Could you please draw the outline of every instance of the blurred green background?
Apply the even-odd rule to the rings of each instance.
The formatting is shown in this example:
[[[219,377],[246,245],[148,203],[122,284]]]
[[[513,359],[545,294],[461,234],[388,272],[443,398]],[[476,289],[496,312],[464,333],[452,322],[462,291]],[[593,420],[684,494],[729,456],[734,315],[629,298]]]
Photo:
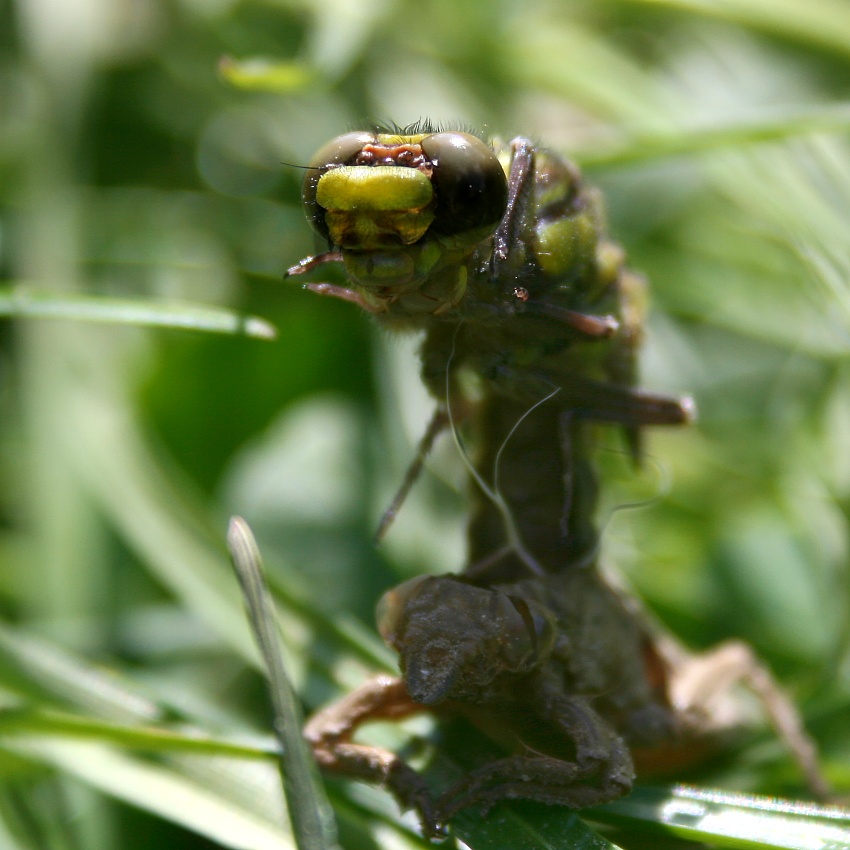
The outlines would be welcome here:
[[[463,566],[463,500],[453,448],[443,445],[380,550],[369,540],[431,411],[416,378],[415,341],[381,336],[355,308],[282,282],[282,271],[314,249],[298,200],[303,165],[326,139],[371,120],[456,122],[506,136],[520,133],[577,159],[607,197],[612,232],[652,284],[653,309],[643,363],[644,385],[657,391],[693,394],[701,414],[695,428],[651,434],[649,463],[636,477],[613,433],[607,441],[606,562],[628,578],[659,617],[696,649],[730,636],[743,637],[766,658],[801,703],[835,782],[849,786],[848,519],[850,504],[850,6],[842,0],[575,0],[423,0],[23,0],[0,4],[0,309],[15,316],[0,327],[0,846],[14,848],[290,847],[268,748],[268,710],[223,541],[228,515],[242,513],[256,530],[281,607],[291,673],[309,709],[392,661],[373,637],[372,606],[383,590],[409,575]],[[89,297],[131,299],[167,325],[172,304],[190,319],[215,306],[276,325],[276,340],[112,321],[26,318],[39,292],[51,310],[94,311]],[[346,847],[422,846],[381,794],[335,785]],[[800,778],[769,735],[702,780],[748,791],[801,793]],[[195,753],[190,738],[201,730],[219,742]],[[145,734],[165,727],[184,732],[159,744]],[[248,741],[238,759],[221,742]]]

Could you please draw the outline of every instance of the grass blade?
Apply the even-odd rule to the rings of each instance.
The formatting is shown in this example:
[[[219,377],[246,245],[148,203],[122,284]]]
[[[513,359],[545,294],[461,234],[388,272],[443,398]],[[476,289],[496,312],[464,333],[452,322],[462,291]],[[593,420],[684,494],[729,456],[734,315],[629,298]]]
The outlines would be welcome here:
[[[834,807],[825,807],[748,794],[739,794],[679,785],[671,788],[638,787],[630,796],[593,810],[593,816],[603,822],[676,835],[683,838],[728,847],[752,847],[761,850],[843,850],[850,847],[850,811]]]
[[[269,738],[267,743],[247,742],[211,736],[195,728],[181,730],[151,726],[119,724],[64,712],[21,707],[0,709],[0,737],[17,736],[70,739],[110,744],[123,747],[160,753],[180,753],[265,761],[277,753]]]
[[[227,309],[194,304],[156,302],[75,294],[63,297],[54,293],[35,292],[23,286],[0,289],[0,316],[78,321],[191,330],[225,334],[239,334],[261,339],[275,339],[276,329],[262,318],[242,315]]]
[[[845,133],[850,127],[850,103],[839,102],[831,104],[774,110],[762,110],[732,123],[686,126],[665,132],[651,133],[639,132],[631,137],[625,137],[621,143],[602,144],[573,151],[571,155],[586,168],[621,166],[649,160],[700,153],[725,148],[739,150],[743,147],[818,133]]]
[[[273,604],[262,574],[262,564],[258,548],[249,527],[241,518],[235,517],[231,520],[228,536],[228,543],[234,567],[240,582],[250,621],[265,664],[274,715],[274,730],[281,747],[280,770],[295,837],[299,850],[326,850],[336,847],[336,831],[332,812],[323,790],[314,761],[301,734],[301,717],[297,701],[283,664]]]
[[[839,0],[820,0],[804,2],[794,0],[766,3],[758,0],[669,0],[630,0],[636,4],[668,8],[692,14],[722,19],[742,27],[764,31],[816,49],[826,49],[845,56],[850,52],[850,9]]]
[[[41,737],[16,737],[4,742],[4,748],[19,755],[54,767],[115,798],[184,826],[234,850],[290,850],[293,846],[287,833],[279,824],[248,810],[207,783],[183,774],[178,770],[123,754],[97,743],[62,740],[46,740]]]

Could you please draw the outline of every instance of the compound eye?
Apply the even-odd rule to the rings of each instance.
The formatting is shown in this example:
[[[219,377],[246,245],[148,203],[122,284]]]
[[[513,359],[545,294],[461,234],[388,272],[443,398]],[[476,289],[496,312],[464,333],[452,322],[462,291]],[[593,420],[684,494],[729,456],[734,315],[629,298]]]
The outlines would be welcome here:
[[[316,194],[318,183],[322,175],[332,167],[351,164],[364,146],[376,142],[376,134],[366,131],[356,131],[336,137],[319,149],[311,159],[302,187],[302,200],[308,220],[316,232],[325,240],[330,240],[324,217],[324,209],[316,202]]]
[[[441,132],[425,137],[420,144],[433,165],[432,182],[437,200],[435,216],[431,229],[443,235],[454,235],[488,226],[495,227],[505,213],[508,193],[506,175],[495,153],[481,140],[467,133],[455,132]]]

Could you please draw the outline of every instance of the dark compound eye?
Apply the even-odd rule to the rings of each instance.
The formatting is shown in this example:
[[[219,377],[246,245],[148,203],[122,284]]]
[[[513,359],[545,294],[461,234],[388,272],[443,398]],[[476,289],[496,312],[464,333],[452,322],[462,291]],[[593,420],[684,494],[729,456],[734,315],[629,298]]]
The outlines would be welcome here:
[[[316,232],[327,241],[329,237],[322,207],[316,202],[316,191],[320,177],[332,167],[352,164],[365,145],[376,143],[376,134],[366,131],[356,131],[336,137],[318,150],[311,159],[302,188],[302,199],[307,217]]]
[[[487,226],[495,226],[503,217],[507,202],[507,181],[503,168],[493,151],[481,140],[469,134],[457,132],[434,133],[423,139],[420,145],[434,166],[432,181],[437,199],[437,207],[431,229],[443,235],[453,235]]]

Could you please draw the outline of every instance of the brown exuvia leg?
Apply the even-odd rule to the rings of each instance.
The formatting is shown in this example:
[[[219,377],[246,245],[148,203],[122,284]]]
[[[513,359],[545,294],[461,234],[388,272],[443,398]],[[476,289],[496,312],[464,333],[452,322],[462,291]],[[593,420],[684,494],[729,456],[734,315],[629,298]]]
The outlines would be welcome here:
[[[322,770],[383,785],[393,794],[403,809],[412,808],[418,813],[425,833],[434,837],[442,835],[443,831],[435,813],[433,798],[421,777],[405,762],[394,753],[374,746],[355,743],[351,740],[360,725],[371,721],[400,719],[423,710],[422,706],[409,699],[403,679],[384,675],[372,678],[342,699],[315,713],[305,724],[304,736],[310,745],[317,762]]]
[[[812,795],[821,799],[828,799],[832,794],[832,789],[822,773],[815,744],[804,728],[798,710],[764,664],[760,661],[749,646],[739,641],[730,641],[723,643],[701,655],[691,656],[683,663],[674,663],[669,686],[670,698],[677,711],[686,721],[690,717],[694,718],[695,731],[699,734],[701,719],[711,715],[712,704],[735,685],[742,685],[751,691],[760,701],[771,724],[801,770]]]
[[[558,697],[550,700],[541,714],[541,723],[552,727],[554,735],[572,741],[575,748],[575,759],[567,760],[532,752],[503,758],[478,768],[460,780],[437,801],[437,815],[441,822],[449,821],[458,811],[471,806],[481,806],[487,809],[498,801],[508,799],[526,799],[578,808],[609,802],[627,793],[632,787],[634,772],[631,756],[624,742],[583,698]]]

